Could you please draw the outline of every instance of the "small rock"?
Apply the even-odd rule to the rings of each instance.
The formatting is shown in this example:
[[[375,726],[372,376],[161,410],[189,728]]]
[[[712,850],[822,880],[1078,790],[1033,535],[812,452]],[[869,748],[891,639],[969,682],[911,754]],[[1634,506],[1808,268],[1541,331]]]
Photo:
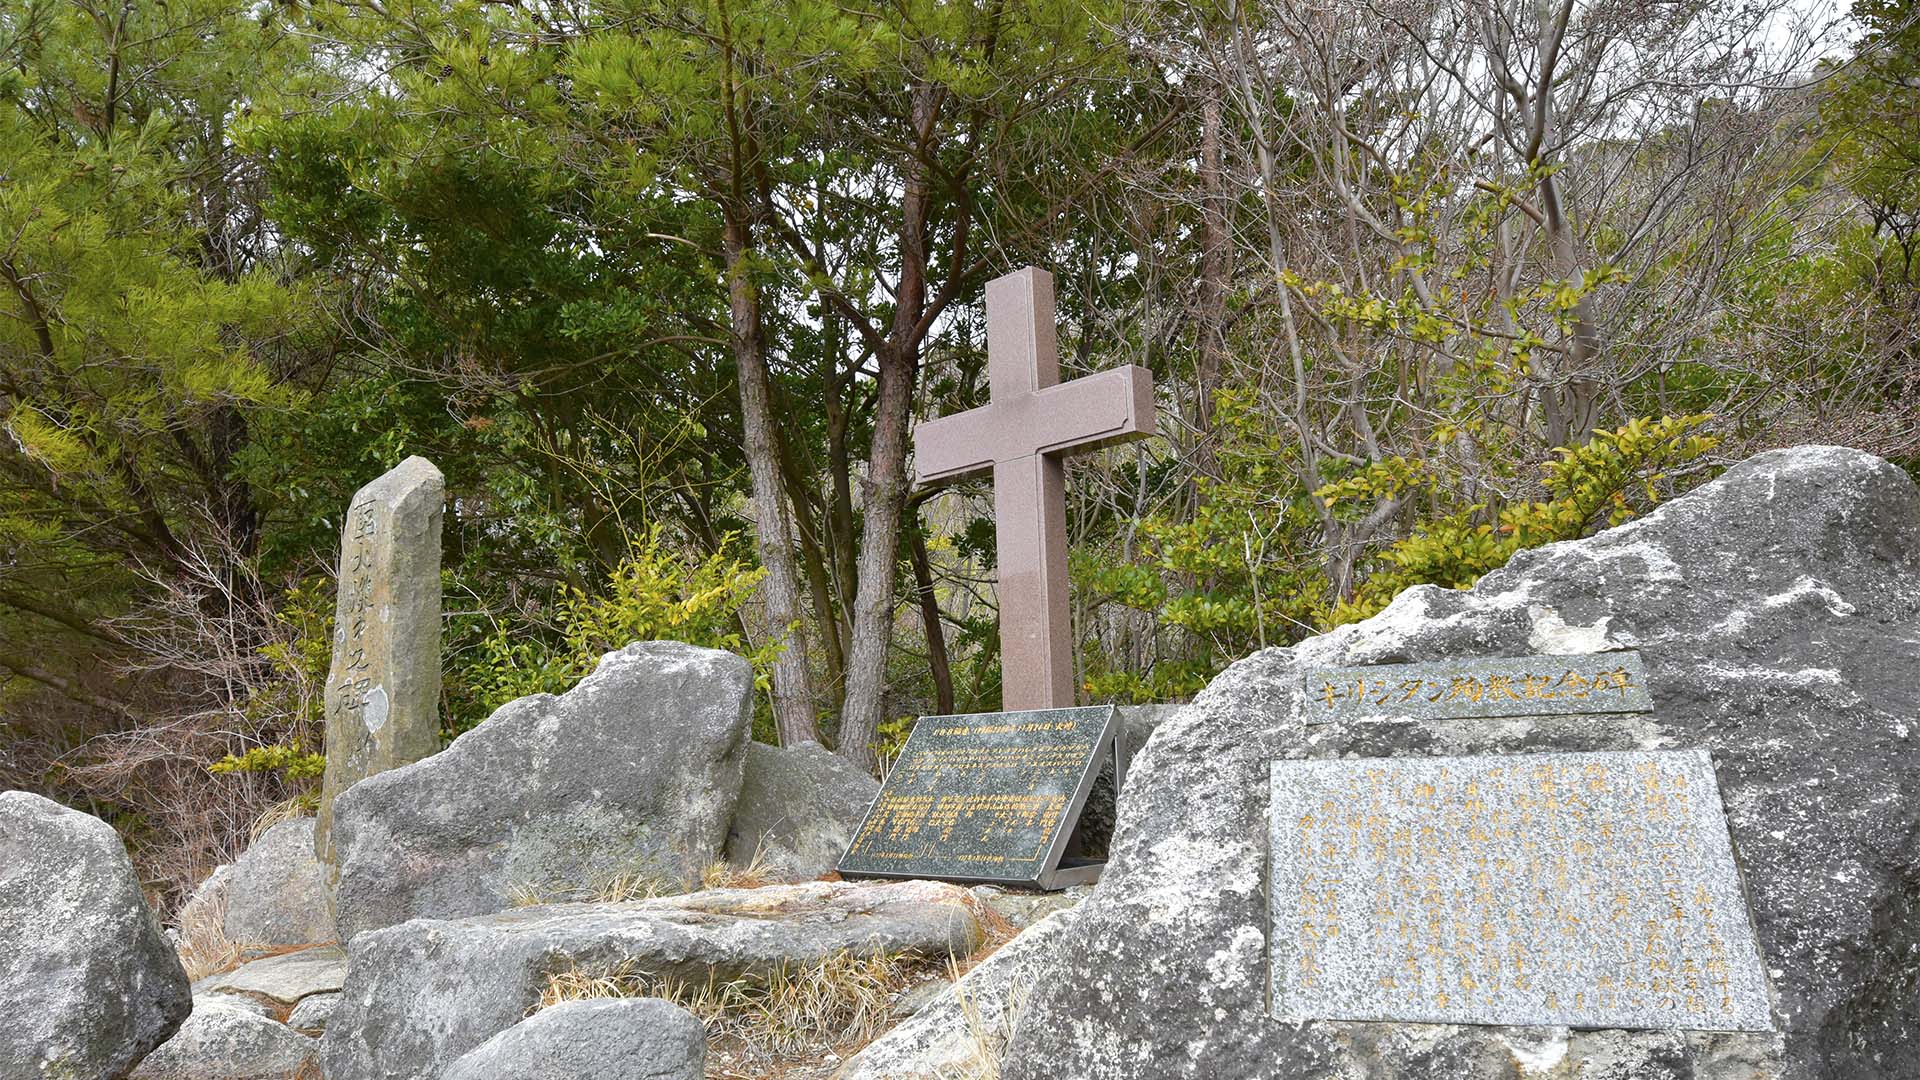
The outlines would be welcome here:
[[[1065,930],[1078,915],[1078,908],[1067,908],[1051,914],[1019,934],[943,990],[911,1017],[858,1052],[835,1076],[835,1080],[898,1080],[905,1077],[998,1075],[995,1067],[1033,986],[1057,964],[1056,948]]]
[[[347,954],[340,946],[323,946],[269,957],[247,963],[229,972],[209,977],[195,984],[195,992],[257,996],[287,1005],[294,1004],[311,995],[340,990],[346,976]]]
[[[1013,891],[990,885],[981,885],[970,890],[979,901],[1017,929],[1025,929],[1055,912],[1078,905],[1092,890],[1093,885],[1082,885],[1055,892],[1029,891]]]
[[[561,905],[531,908],[455,921],[417,920],[355,938],[342,1001],[324,1039],[323,1055],[329,1080],[415,1080],[432,1075],[520,1019],[538,1002],[550,974],[577,966],[591,970],[620,970],[697,983],[763,975],[778,968],[813,964],[844,951],[857,955],[906,954],[938,959],[969,954],[982,939],[973,904],[963,888],[943,883],[906,881],[874,885],[820,882],[751,889],[727,889],[630,903]]]
[[[896,997],[890,1007],[890,1014],[897,1019],[905,1019],[918,1013],[952,986],[952,982],[946,978],[934,977],[907,988]]]
[[[227,888],[228,901],[225,928],[228,939],[245,946],[279,946],[327,943],[336,939],[328,907],[323,869],[314,853],[314,819],[306,818],[281,822],[268,829],[235,861]]]
[[[702,1080],[705,1067],[705,1032],[701,1022],[681,1008],[659,998],[635,998],[569,1001],[548,1008],[496,1035],[458,1060],[444,1073],[444,1080]]]
[[[738,655],[674,642],[649,640],[603,656],[596,671],[562,696],[536,695],[510,702],[434,757],[369,777],[343,792],[334,805],[333,842],[340,865],[335,914],[341,939],[415,918],[456,918],[500,911],[512,906],[519,888],[555,898],[586,899],[596,879],[639,873],[672,889],[690,888],[723,850],[740,787],[754,682],[750,665]]]
[[[299,1034],[285,1025],[242,1008],[223,1006],[197,1009],[171,1039],[147,1057],[131,1075],[131,1080],[289,1080],[314,1058],[319,1040]]]
[[[255,997],[213,992],[215,993],[195,993],[192,998],[194,1014],[210,1009],[227,1009],[247,1012],[260,1016],[271,1018],[275,1008],[266,1001]]]
[[[23,790],[0,793],[0,1078],[119,1078],[174,1033],[191,1011],[191,994],[185,972],[146,903],[121,839],[107,823]]]
[[[791,880],[809,880],[833,870],[865,815],[881,784],[840,756],[810,741],[786,749],[752,741],[746,748],[744,778],[729,834],[727,859],[738,868],[758,863]]]
[[[303,1032],[324,1032],[341,998],[341,994],[337,992],[315,994],[302,999],[288,1017],[287,1026]]]

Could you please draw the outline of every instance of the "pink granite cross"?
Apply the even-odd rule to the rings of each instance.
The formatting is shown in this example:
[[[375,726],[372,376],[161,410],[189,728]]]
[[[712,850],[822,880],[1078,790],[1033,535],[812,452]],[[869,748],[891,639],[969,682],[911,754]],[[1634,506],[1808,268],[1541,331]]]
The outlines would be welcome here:
[[[1062,455],[1155,434],[1152,376],[1145,368],[1129,365],[1060,384],[1052,274],[1030,267],[989,282],[987,290],[989,405],[917,425],[915,432],[917,480],[923,484],[956,479],[993,470],[1004,710],[1068,707],[1075,704]]]

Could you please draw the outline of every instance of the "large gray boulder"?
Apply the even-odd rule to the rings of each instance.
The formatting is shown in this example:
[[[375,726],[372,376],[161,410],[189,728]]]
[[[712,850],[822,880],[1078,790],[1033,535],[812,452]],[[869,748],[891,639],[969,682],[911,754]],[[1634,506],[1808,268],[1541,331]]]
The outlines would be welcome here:
[[[192,1014],[169,1041],[149,1055],[132,1074],[132,1080],[294,1080],[297,1073],[314,1060],[319,1041],[244,1006],[200,997]]]
[[[609,999],[568,1001],[544,1009],[465,1054],[446,1071],[442,1080],[701,1080],[705,1072],[705,1030],[700,1020],[669,1002],[654,998]]]
[[[842,757],[810,741],[786,749],[752,741],[747,747],[743,782],[729,834],[727,853],[729,861],[740,868],[758,864],[787,879],[808,880],[832,871],[860,825],[881,784]]]
[[[510,702],[434,757],[367,778],[341,794],[335,806],[335,847],[341,863],[335,906],[340,939],[415,918],[455,918],[504,910],[524,891],[543,898],[584,898],[596,882],[622,875],[647,877],[665,891],[685,890],[722,854],[740,785],[754,680],[747,661],[730,653],[673,642],[643,642],[603,656],[596,671],[562,696],[537,695]]]
[[[559,905],[525,909],[456,921],[419,920],[357,936],[352,945],[346,985],[324,1039],[323,1059],[328,1080],[409,1080],[431,1076],[494,1035],[518,1023],[539,1000],[550,975],[573,971],[642,975],[701,986],[815,964],[844,951],[855,955],[900,954],[937,958],[966,955],[980,943],[981,931],[967,890],[941,883],[899,882],[877,885],[819,882],[757,889],[730,889],[626,903]]]
[[[107,823],[22,790],[0,793],[0,1076],[12,1080],[118,1080],[171,1035],[189,1015],[191,999],[187,975],[147,905],[121,839]]]
[[[327,943],[336,940],[322,866],[314,854],[314,818],[281,821],[262,833],[233,864],[227,883],[226,936],[241,946],[282,946]]]
[[[1057,949],[1079,911],[1075,907],[1055,911],[1016,935],[906,1020],[862,1049],[834,1074],[834,1080],[944,1080],[949,1077],[994,1076],[1009,1039],[1035,985],[1053,975],[1065,960]]]
[[[1010,1080],[1097,1078],[1518,1078],[1670,1080],[1685,1078],[1912,1080],[1920,1067],[1920,709],[1920,490],[1898,468],[1850,449],[1811,447],[1759,455],[1653,514],[1595,537],[1523,553],[1468,592],[1412,588],[1374,619],[1238,662],[1156,733],[1135,765],[1122,801],[1112,861],[1061,948],[1072,960],[1040,984],[1016,1032],[1003,1073]],[[1272,759],[1693,748],[1710,750],[1772,990],[1778,1034],[1691,1033],[1273,1020],[1266,1015],[1268,771]],[[1303,725],[1297,699],[1301,668],[1625,649],[1642,653],[1656,709],[1648,715]]]

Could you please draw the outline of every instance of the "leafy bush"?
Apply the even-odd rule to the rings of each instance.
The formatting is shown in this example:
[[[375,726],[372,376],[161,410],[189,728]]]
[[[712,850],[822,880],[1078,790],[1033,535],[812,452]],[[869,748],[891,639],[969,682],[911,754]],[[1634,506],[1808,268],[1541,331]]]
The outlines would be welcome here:
[[[757,684],[764,690],[784,641],[772,640],[752,650],[743,636],[739,615],[766,572],[742,559],[718,551],[694,560],[663,544],[658,528],[632,540],[628,556],[611,572],[604,592],[593,595],[570,588],[556,609],[552,635],[535,626],[499,624],[479,645],[473,657],[461,665],[459,675],[475,713],[455,720],[457,730],[470,727],[503,703],[535,693],[562,693],[592,671],[601,656],[636,641],[667,639],[744,654],[754,666]],[[729,548],[738,538],[730,533],[722,542]]]

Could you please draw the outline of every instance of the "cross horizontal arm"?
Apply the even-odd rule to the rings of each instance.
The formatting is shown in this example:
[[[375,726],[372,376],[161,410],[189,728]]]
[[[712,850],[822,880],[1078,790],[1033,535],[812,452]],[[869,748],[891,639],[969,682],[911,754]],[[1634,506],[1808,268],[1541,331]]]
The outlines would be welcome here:
[[[1156,434],[1151,376],[1145,367],[1126,365],[1101,373],[991,402],[986,406],[920,424],[914,431],[917,483],[926,484],[961,478],[991,468],[994,464],[1034,455],[1082,451]]]

